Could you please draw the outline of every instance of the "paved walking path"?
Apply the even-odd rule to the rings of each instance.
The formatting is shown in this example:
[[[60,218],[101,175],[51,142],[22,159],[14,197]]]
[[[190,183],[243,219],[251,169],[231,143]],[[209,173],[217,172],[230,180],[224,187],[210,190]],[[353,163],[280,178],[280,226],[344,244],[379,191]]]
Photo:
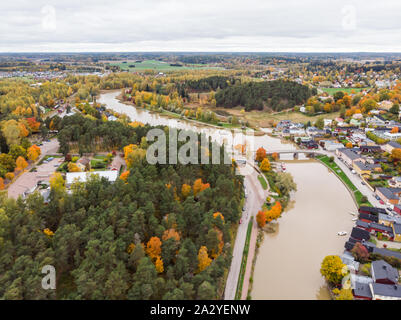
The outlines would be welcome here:
[[[233,300],[235,297],[241,266],[244,248],[245,247],[246,235],[251,215],[254,217],[254,221],[252,230],[252,234],[248,254],[247,266],[244,278],[243,289],[242,293],[247,292],[251,269],[248,264],[252,262],[256,245],[257,227],[255,220],[256,214],[261,208],[267,196],[268,191],[263,189],[258,179],[259,174],[254,168],[251,174],[245,175],[245,184],[248,194],[245,204],[245,210],[242,216],[242,223],[238,226],[237,234],[233,251],[233,257],[226,283],[224,298],[226,300]]]

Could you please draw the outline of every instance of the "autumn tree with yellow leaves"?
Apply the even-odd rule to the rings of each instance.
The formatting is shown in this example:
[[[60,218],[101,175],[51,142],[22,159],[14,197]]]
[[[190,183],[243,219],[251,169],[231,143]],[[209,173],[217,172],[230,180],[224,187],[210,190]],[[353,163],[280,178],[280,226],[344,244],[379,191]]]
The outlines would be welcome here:
[[[16,166],[17,170],[21,170],[25,169],[28,165],[27,161],[21,156],[19,156],[16,160]]]
[[[263,159],[263,160],[260,165],[260,169],[264,172],[270,171],[271,169],[270,161],[267,158]]]
[[[28,159],[34,161],[39,157],[41,153],[41,148],[36,145],[35,144],[33,145],[27,149],[27,155]]]
[[[202,272],[204,270],[211,264],[212,261],[213,260],[209,258],[206,246],[201,246],[198,253],[198,268],[199,272]]]
[[[326,280],[333,284],[339,284],[346,273],[346,266],[341,260],[339,256],[335,255],[330,255],[325,257],[321,265],[320,273],[326,278]]]
[[[155,263],[155,267],[157,272],[159,273],[163,273],[164,272],[164,268],[163,261],[160,256],[157,256]]]

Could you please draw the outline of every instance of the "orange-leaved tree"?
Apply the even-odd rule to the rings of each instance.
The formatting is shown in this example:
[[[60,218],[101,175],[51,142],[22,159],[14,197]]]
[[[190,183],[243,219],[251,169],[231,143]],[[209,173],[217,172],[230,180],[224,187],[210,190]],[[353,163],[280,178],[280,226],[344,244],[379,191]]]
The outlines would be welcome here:
[[[153,260],[157,258],[157,257],[161,255],[161,247],[162,243],[160,239],[157,237],[151,237],[147,244],[146,251],[146,252],[151,259]]]
[[[124,181],[125,181],[127,180],[130,173],[130,171],[128,170],[126,171],[125,171],[120,175],[120,179]]]
[[[211,264],[212,260],[212,259],[209,258],[206,246],[201,246],[198,253],[198,266],[199,272],[200,272],[204,270]]]
[[[193,185],[193,192],[195,197],[199,192],[201,192],[206,189],[210,187],[210,184],[208,183],[203,183],[201,178],[200,178],[196,180],[195,181]]]
[[[28,164],[25,159],[21,156],[19,156],[16,160],[16,165],[17,169],[21,170],[25,169],[28,165]]]
[[[276,201],[274,205],[273,205],[271,209],[266,212],[266,220],[269,222],[273,220],[275,220],[279,218],[281,214],[282,210],[282,207],[280,202],[278,201]]]
[[[267,153],[266,155],[266,151],[263,147],[259,147],[261,148],[258,148],[256,152],[256,156],[255,160],[259,162],[263,161],[264,158],[265,160]]]
[[[41,153],[41,150],[37,145],[33,145],[27,149],[27,155],[28,159],[34,161],[38,158]]]
[[[181,240],[180,239],[180,236],[178,232],[173,228],[171,228],[169,229],[164,231],[162,238],[164,242],[165,241],[171,238],[173,238],[177,241]]]
[[[264,211],[259,211],[256,217],[256,220],[259,227],[262,228],[265,226],[266,222],[266,215]]]
[[[163,273],[164,269],[163,261],[159,255],[156,259],[155,266],[157,272],[159,273]]]

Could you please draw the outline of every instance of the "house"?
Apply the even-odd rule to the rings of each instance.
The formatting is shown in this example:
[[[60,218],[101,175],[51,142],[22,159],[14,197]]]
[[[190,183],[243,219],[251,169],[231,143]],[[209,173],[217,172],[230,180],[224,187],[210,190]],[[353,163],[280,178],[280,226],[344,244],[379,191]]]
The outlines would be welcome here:
[[[359,241],[351,237],[350,237],[344,246],[347,251],[351,251],[354,247],[357,242],[360,242],[368,251],[369,252],[373,252],[373,249],[376,247],[374,243],[367,241],[366,241],[362,239],[362,241]]]
[[[356,261],[352,254],[348,251],[345,251],[340,257],[342,261],[347,267],[351,274],[354,274],[358,272],[360,263]]]
[[[391,153],[393,149],[401,149],[401,145],[398,143],[393,141],[389,141],[388,143],[383,146],[383,150],[389,153]]]
[[[378,164],[373,164],[365,162],[359,161],[354,161],[353,166],[354,170],[360,175],[362,176],[365,175],[370,175],[373,171],[377,172],[381,172],[381,166]]]
[[[341,143],[331,140],[321,140],[319,143],[323,148],[329,151],[333,151],[339,149],[344,148],[344,145]]]
[[[392,204],[394,205],[399,203],[399,199],[401,192],[401,188],[391,188],[379,187],[377,188],[376,189],[376,193],[380,198],[382,200],[387,203]]]
[[[81,171],[89,171],[90,169],[90,160],[87,158],[83,157],[78,160],[76,164]]]
[[[397,176],[395,177],[393,177],[389,182],[389,184],[393,187],[400,188],[401,186],[401,177]]]
[[[90,176],[94,175],[98,175],[100,178],[104,178],[111,182],[115,182],[117,180],[118,176],[118,171],[92,171],[90,172],[70,172],[66,173],[66,185],[69,186],[75,182],[86,182]]]
[[[361,206],[358,210],[359,213],[362,213],[369,214],[377,216],[380,213],[387,214],[386,210],[384,208],[372,207],[365,206]],[[371,220],[377,222],[377,218],[376,216],[376,220]]]
[[[394,235],[393,234],[393,230],[391,226],[388,226],[374,222],[368,222],[360,220],[359,219],[356,223],[356,227],[367,231],[370,233],[379,233],[379,232],[390,239],[393,239]]]
[[[393,223],[392,225],[392,229],[393,233],[394,241],[399,242],[401,242],[401,224],[399,223]]]
[[[352,291],[355,299],[360,300],[372,300],[372,295],[369,283],[365,283],[355,282],[355,285]]]
[[[362,241],[363,240],[367,241],[370,240],[370,234],[368,231],[355,227],[352,229],[351,236],[352,238],[356,240]]]
[[[378,147],[374,141],[368,138],[364,138],[366,139],[360,141],[358,145],[360,147]],[[381,149],[379,145],[380,151],[381,153]],[[364,152],[363,150],[362,152]]]
[[[393,210],[397,213],[401,215],[401,205],[397,204],[396,206],[395,204]]]
[[[378,222],[378,217],[372,214],[362,213],[360,213],[358,217],[359,217],[359,221],[368,222],[366,223],[374,222]]]
[[[342,148],[336,150],[336,153],[339,158],[344,160],[345,163],[350,167],[352,167],[354,162],[354,161],[358,161],[362,160],[362,156],[358,153],[358,149],[354,148]]]
[[[398,139],[401,138],[401,133],[397,132],[399,133],[384,132],[383,135],[384,138],[387,139],[388,139],[393,141]]]
[[[382,151],[381,147],[380,146],[372,145],[367,145],[369,144],[360,146],[360,151],[363,153],[381,153]]]
[[[397,284],[399,279],[398,270],[394,268],[389,264],[383,260],[376,260],[378,261],[373,261],[371,264],[371,272],[372,278],[376,283],[389,284]]]
[[[390,226],[390,227],[395,223],[401,224],[401,217],[389,216],[391,215],[385,214],[379,214],[378,216],[379,220],[378,223],[388,226]]]
[[[396,251],[391,250],[383,248],[380,248],[374,247],[372,251],[373,254],[376,254],[387,257],[394,257],[401,260],[401,253]]]
[[[401,286],[399,285],[389,285],[378,283],[370,283],[369,285],[372,295],[372,300],[401,300]]]

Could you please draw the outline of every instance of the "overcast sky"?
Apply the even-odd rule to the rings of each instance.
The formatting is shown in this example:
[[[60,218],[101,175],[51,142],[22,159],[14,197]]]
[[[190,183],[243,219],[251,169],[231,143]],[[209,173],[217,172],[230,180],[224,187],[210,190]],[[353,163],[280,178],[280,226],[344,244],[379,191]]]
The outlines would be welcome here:
[[[1,0],[0,5],[0,52],[55,51],[73,52],[86,51],[249,51],[346,52],[357,51],[401,52],[401,0],[355,0],[351,1],[301,0],[120,0],[59,0],[55,1],[29,0]]]

